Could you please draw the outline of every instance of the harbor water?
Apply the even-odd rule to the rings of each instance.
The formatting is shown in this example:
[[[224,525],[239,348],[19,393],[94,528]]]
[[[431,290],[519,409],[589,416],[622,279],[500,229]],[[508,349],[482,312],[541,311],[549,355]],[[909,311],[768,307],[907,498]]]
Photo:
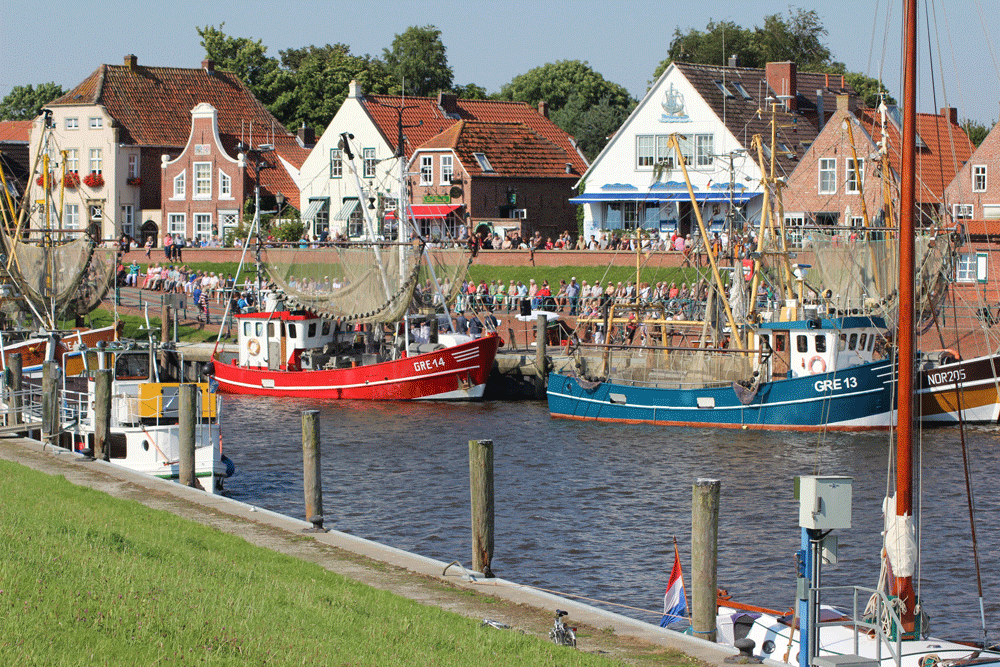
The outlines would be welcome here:
[[[739,601],[785,610],[794,604],[796,568],[794,554],[799,545],[798,506],[792,495],[795,475],[846,475],[854,478],[853,528],[839,531],[839,562],[823,566],[823,584],[875,587],[878,581],[882,499],[889,479],[887,434],[810,434],[595,424],[551,419],[544,402],[492,402],[457,404],[333,402],[225,396],[224,452],[237,463],[238,474],[227,481],[227,494],[236,499],[303,519],[301,411],[320,410],[323,499],[326,526],[447,562],[457,560],[468,566],[471,560],[468,440],[491,439],[494,443],[496,537],[493,570],[500,577],[554,591],[622,605],[608,609],[658,623],[676,537],[689,587],[692,483],[700,477],[721,480],[718,584]],[[931,633],[951,639],[982,640],[959,428],[947,427],[924,431],[918,445],[925,476],[917,488],[921,513],[921,583],[918,593],[931,620]],[[1000,504],[992,479],[998,465],[999,429],[970,427],[965,432],[975,502],[988,640],[1000,640]]]

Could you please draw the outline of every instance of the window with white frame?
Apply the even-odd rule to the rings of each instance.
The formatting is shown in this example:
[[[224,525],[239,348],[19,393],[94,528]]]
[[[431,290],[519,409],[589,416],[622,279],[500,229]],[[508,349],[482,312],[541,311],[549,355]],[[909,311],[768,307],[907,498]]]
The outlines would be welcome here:
[[[65,120],[65,129],[70,130],[75,130],[79,129],[79,119],[76,117],[66,117]]]
[[[959,253],[956,265],[956,274],[955,278],[957,282],[962,282],[969,283],[978,281],[982,282],[986,282],[988,255],[985,253],[967,252],[969,253]]]
[[[420,186],[428,186],[433,184],[433,156],[425,155],[421,156],[420,177]]]
[[[235,229],[238,225],[238,212],[234,210],[218,210],[218,218],[223,239],[226,237],[229,231]]]
[[[128,178],[139,178],[139,156],[134,154],[128,156]]]
[[[168,216],[168,233],[175,234],[186,235],[186,213],[170,213]]]
[[[696,156],[695,165],[698,167],[704,167],[713,165],[713,157],[714,137],[710,134],[700,134],[695,136],[696,144]]]
[[[80,229],[80,215],[79,204],[65,204],[63,224],[67,229]]]
[[[987,189],[987,169],[986,165],[973,165],[973,192],[985,192]]]
[[[89,149],[90,165],[90,172],[99,174],[102,173],[102,149]]]
[[[342,150],[334,148],[336,149],[330,149],[330,178],[342,178],[343,174]]]
[[[199,162],[193,164],[194,182],[195,188],[193,192],[193,198],[200,199],[210,198],[212,192],[211,181],[211,171],[212,167],[211,163],[205,162]]]
[[[450,185],[454,172],[453,159],[453,155],[440,155],[440,161],[441,183],[443,185]]]
[[[786,231],[790,247],[795,248],[800,248],[804,247],[804,236],[802,228],[805,223],[805,217],[803,213],[786,213],[784,218]]]
[[[845,192],[854,194],[859,193],[864,180],[864,159],[860,158],[856,161],[852,158],[847,158],[845,172],[846,170]]]
[[[376,174],[376,148],[363,148],[364,169],[363,178],[374,178]]]
[[[671,150],[669,146],[669,136],[663,135],[657,135],[655,138],[655,160],[654,164],[659,164],[667,160],[669,164],[673,164],[669,160],[671,154]]]
[[[68,172],[78,173],[79,169],[79,154],[78,149],[66,149],[66,168]]]
[[[954,214],[954,219],[972,219],[973,215],[973,205],[969,204],[957,204],[953,206]]]
[[[819,194],[831,194],[836,193],[836,184],[837,162],[835,158],[823,158],[819,160],[819,175],[818,190]]]
[[[183,199],[186,195],[186,171],[181,171],[173,180],[173,199]]]
[[[194,213],[194,230],[196,239],[201,240],[209,240],[212,235],[212,217],[211,213]]]
[[[654,164],[654,143],[655,139],[652,135],[642,136],[636,136],[636,165],[638,169],[651,168]]]
[[[121,223],[122,233],[131,237],[134,235],[134,209],[133,205],[121,205]]]
[[[232,178],[220,169],[219,172],[219,199],[232,199]]]
[[[99,129],[103,128],[103,117],[89,117],[89,125],[90,129]]]

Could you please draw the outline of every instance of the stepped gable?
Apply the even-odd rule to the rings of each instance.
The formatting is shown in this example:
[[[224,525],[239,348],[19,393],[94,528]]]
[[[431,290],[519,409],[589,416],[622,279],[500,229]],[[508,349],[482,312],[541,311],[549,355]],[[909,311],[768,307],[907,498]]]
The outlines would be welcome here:
[[[365,95],[361,100],[364,108],[390,147],[396,144],[398,115],[394,108],[401,106],[414,107],[405,111],[403,117],[405,125],[414,125],[422,120],[422,126],[404,128],[405,143],[404,151],[407,158],[411,158],[414,150],[462,120],[498,123],[521,123],[560,148],[565,154],[563,169],[565,173],[565,162],[571,163],[573,172],[579,177],[587,170],[587,162],[576,148],[571,137],[536,109],[522,102],[462,99],[453,95],[441,94],[434,98],[419,98],[382,95]]]
[[[453,150],[467,171],[476,176],[559,178],[578,179],[578,175],[566,172],[566,165],[569,161],[565,150],[523,123],[517,122],[489,122],[462,120],[424,144],[419,148],[448,148]],[[492,172],[484,172],[473,154],[484,153],[493,168]]]
[[[919,140],[915,158],[917,182],[916,201],[922,204],[931,204],[943,202],[945,190],[972,155],[975,149],[965,132],[957,122],[957,112],[953,109],[942,109],[942,114],[916,113],[916,129]],[[892,170],[898,175],[901,170],[902,139],[900,129],[894,121],[887,119],[886,132],[889,149],[888,157]],[[882,136],[880,113],[874,109],[863,108],[857,111],[857,116],[874,143],[878,144]]]
[[[770,148],[771,132],[769,114],[757,111],[769,111],[765,100],[770,96],[776,98],[785,91],[776,91],[768,83],[768,71],[764,69],[706,65],[676,62],[672,63],[685,77],[738,141],[749,151],[752,137],[759,133],[767,147],[765,151],[765,162],[769,161],[767,153]],[[849,94],[856,99],[856,92],[838,76],[817,73],[795,72],[792,67],[792,77],[796,90],[789,105],[793,110],[780,115],[776,141],[787,147],[788,151],[777,150],[776,170],[779,175],[789,176],[820,131],[817,90],[824,90],[824,116],[829,117],[836,109],[836,94]],[[729,96],[716,84],[718,80],[729,92]],[[750,154],[751,159],[757,160],[757,154]]]
[[[218,111],[219,135],[248,136],[252,122],[255,145],[266,134],[281,135],[293,137],[232,73],[215,69],[207,60],[207,66],[199,69],[187,68],[153,67],[138,65],[102,65],[86,79],[63,96],[52,102],[50,106],[101,105],[114,118],[121,143],[145,146],[182,147],[187,143],[191,125],[190,111],[201,102],[212,104]]]

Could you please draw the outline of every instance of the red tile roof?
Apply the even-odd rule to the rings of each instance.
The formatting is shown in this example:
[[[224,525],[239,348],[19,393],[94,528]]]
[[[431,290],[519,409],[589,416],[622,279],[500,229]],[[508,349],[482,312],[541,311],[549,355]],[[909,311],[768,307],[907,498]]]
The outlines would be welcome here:
[[[950,184],[959,170],[970,158],[975,149],[960,125],[951,122],[948,117],[936,114],[916,113],[916,130],[925,147],[918,147],[916,154],[916,173],[918,185],[916,195],[917,203],[937,203],[943,201],[945,188]],[[885,126],[889,147],[889,160],[894,173],[900,174],[902,138],[899,129],[894,122],[888,121]],[[856,111],[859,119],[874,142],[878,144],[882,136],[879,111],[865,108]]]
[[[28,142],[29,140],[32,121],[16,121],[8,120],[6,121],[0,121],[0,142]]]
[[[579,176],[566,171],[566,163],[572,164],[565,150],[533,130],[524,123],[470,121],[459,121],[443,132],[427,141],[418,149],[431,148],[450,148],[454,151],[467,171],[474,176],[491,175],[512,177],[567,178],[576,180]],[[493,169],[492,173],[483,171],[474,153],[484,153]]]
[[[415,149],[461,120],[500,123],[521,123],[560,148],[567,156],[563,161],[563,173],[566,161],[573,165],[573,174],[579,177],[587,170],[587,163],[575,146],[570,136],[533,107],[521,102],[463,99],[445,95],[434,98],[403,98],[398,96],[368,95],[360,99],[364,108],[389,145],[396,146],[398,113],[393,109],[401,105],[409,107],[403,114],[404,125],[414,125],[422,120],[422,126],[405,128],[405,156],[411,157]]]

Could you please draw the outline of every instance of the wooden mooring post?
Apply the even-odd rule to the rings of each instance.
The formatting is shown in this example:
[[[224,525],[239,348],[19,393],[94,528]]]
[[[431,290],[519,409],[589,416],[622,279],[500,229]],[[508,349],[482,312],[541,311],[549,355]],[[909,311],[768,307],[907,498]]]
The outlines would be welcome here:
[[[59,381],[60,369],[58,363],[54,361],[44,361],[43,366],[42,391],[42,443],[57,446],[61,428],[60,424],[59,403]]]
[[[494,577],[491,567],[491,562],[494,551],[494,523],[493,440],[469,440],[469,457],[471,504],[472,570],[482,572],[485,577]]]
[[[719,506],[721,481],[711,479],[698,479],[693,486],[692,509],[692,596],[691,615],[692,629],[695,636],[712,642],[716,641],[717,594],[717,553]]]
[[[196,487],[195,464],[195,455],[197,412],[199,401],[200,388],[194,384],[182,384],[178,387],[179,433],[179,481],[183,486]]]
[[[112,375],[112,369],[101,369],[95,371],[95,417],[94,448],[93,457],[99,460],[109,460],[108,441],[110,430]]]
[[[319,410],[304,410],[302,414],[303,482],[305,509],[306,519],[313,524],[312,528],[306,530],[312,532],[327,532],[324,526],[321,473],[320,435]]]
[[[8,425],[19,425],[23,423],[22,399],[21,393],[22,389],[23,371],[22,353],[15,353],[8,356],[7,360],[8,398],[9,396],[8,409]]]
[[[536,385],[537,393],[537,397],[541,398],[545,396],[547,384],[547,325],[548,319],[546,315],[538,314],[536,318],[536,367],[538,376],[538,380]]]

